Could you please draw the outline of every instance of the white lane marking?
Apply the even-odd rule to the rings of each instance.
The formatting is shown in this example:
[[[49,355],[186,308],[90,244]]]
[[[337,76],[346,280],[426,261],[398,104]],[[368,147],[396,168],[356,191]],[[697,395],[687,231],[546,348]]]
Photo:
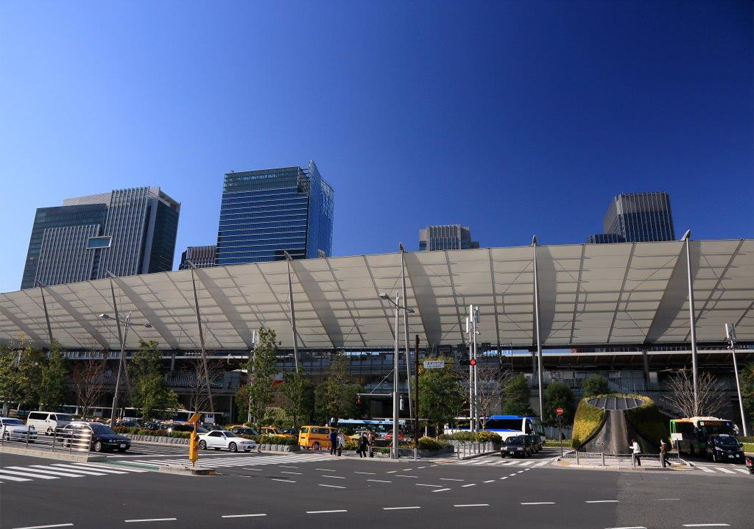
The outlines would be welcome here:
[[[700,466],[696,467],[698,468],[705,472],[710,473],[714,473],[714,470],[711,469],[704,466]]]
[[[302,475],[302,473],[301,472],[287,471],[282,471],[279,473],[283,474],[296,475]]]
[[[83,475],[88,475],[101,476],[107,474],[103,473],[78,469],[73,470],[65,468],[60,468],[44,465],[30,465],[29,469],[30,468],[38,468],[42,470],[50,470],[62,473],[69,473],[78,475],[79,477],[83,477]]]
[[[443,487],[443,485],[427,484],[425,484],[417,483],[416,486],[433,487],[438,488]]]
[[[473,487],[471,486],[476,486],[475,482],[470,484],[462,485],[462,488]]]
[[[132,523],[153,522],[173,521],[177,521],[177,518],[156,518],[154,519],[138,519],[124,520],[125,523]]]
[[[680,501],[680,498],[659,498],[654,501]]]
[[[2,478],[4,480],[20,482],[31,481],[31,479],[27,478],[23,478],[6,475],[3,475]]]
[[[314,511],[306,511],[307,514],[318,514],[339,513],[344,513],[348,511],[344,509],[342,510],[334,510]]]
[[[518,471],[517,474],[520,474],[524,472],[525,471]]]
[[[440,480],[447,481],[452,481],[461,482],[465,481],[465,479],[451,478],[439,478]]]
[[[17,475],[23,477],[35,478],[39,479],[48,480],[55,480],[60,478],[47,475],[33,473],[33,471],[17,471],[2,469],[0,469],[0,477],[7,478],[10,477],[3,475],[6,474]]]
[[[503,477],[499,478],[501,480],[509,479],[508,478],[508,476]]]
[[[707,523],[705,524],[683,524],[683,527],[730,527],[730,525],[729,524],[721,523]]]
[[[385,472],[388,474],[393,474],[399,471],[394,470],[392,471]]]
[[[298,466],[288,465],[278,465],[282,468],[292,468],[294,469],[299,468]]]
[[[335,479],[346,479],[345,477],[332,475],[323,475],[320,477]]]
[[[609,529],[648,529],[644,526],[632,526],[628,527],[620,527],[606,528]]]
[[[340,489],[344,489],[347,487],[335,485],[322,484],[318,484],[318,486],[332,488]]]
[[[421,507],[419,506],[406,506],[404,507],[383,507],[383,510],[404,510],[421,509]]]
[[[407,472],[412,470],[412,468],[405,468],[407,469],[402,469],[403,472]]]
[[[553,505],[556,503],[554,502],[522,502],[519,504],[524,505]]]
[[[732,471],[722,467],[714,467],[718,470],[725,473],[732,474],[734,473]]]
[[[54,464],[49,467],[41,467],[44,468],[49,468],[51,467],[60,470],[69,470],[81,474],[99,476],[107,475],[107,473],[105,472],[85,470],[78,467],[75,467],[63,465]]]
[[[482,483],[492,483],[496,480],[492,479],[494,480],[486,480]]]
[[[509,477],[513,477],[517,474],[515,472],[511,474],[510,473]]]
[[[500,465],[501,466],[510,466],[515,465],[519,462],[517,461],[512,460],[508,462],[506,462]]]
[[[93,463],[75,463],[74,465],[78,467],[79,466],[85,469],[102,470],[115,470],[128,473],[126,472],[140,473],[149,472],[149,470],[127,467],[124,465],[115,466],[113,465],[108,465]]]
[[[474,507],[489,507],[489,504],[484,503],[486,504],[456,504],[453,506],[457,508]]]
[[[368,472],[358,471],[354,471],[355,474],[366,475],[376,475],[376,473],[374,472]]]
[[[746,469],[735,468],[734,470],[741,473],[746,474],[747,474],[750,472]]]
[[[365,480],[369,482],[386,483],[392,483],[392,481],[388,480],[370,479]]]
[[[331,469],[320,468],[316,468],[314,469],[318,471],[330,472],[334,472],[337,470]]]
[[[263,469],[257,468],[243,468],[243,470],[254,471],[263,471]]]
[[[431,468],[438,466],[437,464],[432,464],[434,465],[430,465],[430,469]]]
[[[538,463],[533,467],[541,467],[549,463],[551,461],[544,461],[540,463]]]
[[[37,526],[33,526],[19,527],[13,529],[48,529],[62,527],[69,527],[73,526],[73,523],[65,523],[61,524],[57,524]]]
[[[72,474],[61,471],[55,471],[38,469],[34,468],[35,469],[29,469],[25,467],[15,466],[8,466],[7,469],[22,470],[30,470],[36,473],[49,474],[55,476],[72,477],[76,478],[85,476],[77,474]]]
[[[400,474],[396,474],[395,477],[413,478],[418,478],[418,476],[410,475]]]
[[[427,467],[425,466],[421,466],[417,467],[417,469],[423,469]]]
[[[63,464],[51,464],[51,466],[65,468],[73,470],[79,470],[99,472],[106,474],[127,474],[127,472],[116,470],[105,469],[99,468],[92,468],[84,467],[72,464],[73,465]]]
[[[296,483],[296,481],[287,479],[279,478],[271,478],[271,480],[280,482],[295,483]]]
[[[618,500],[592,500],[588,501],[585,501],[585,503],[590,504],[609,503],[617,503],[620,501]]]
[[[534,463],[534,461],[524,461],[518,466],[525,467]]]
[[[257,513],[255,514],[248,514],[228,515],[224,515],[220,517],[222,518],[234,518],[255,517],[264,517],[268,515],[264,513]]]
[[[442,488],[440,489],[435,489],[430,492],[436,493],[437,492],[442,492],[452,490],[449,488]]]

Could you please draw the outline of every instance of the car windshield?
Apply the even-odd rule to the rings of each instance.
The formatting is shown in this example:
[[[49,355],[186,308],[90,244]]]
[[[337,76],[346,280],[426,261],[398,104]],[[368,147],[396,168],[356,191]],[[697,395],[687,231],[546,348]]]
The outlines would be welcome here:
[[[511,437],[513,438],[509,438],[506,442],[506,444],[511,445],[521,445],[525,442],[523,437]]]
[[[735,438],[731,437],[719,437],[715,439],[716,444],[727,447],[736,447],[738,446],[738,442]]]
[[[7,425],[22,425],[24,424],[21,420],[17,419],[4,419],[3,421],[2,419],[2,424]]]
[[[73,420],[71,416],[67,414],[63,414],[60,413],[56,414],[57,420],[58,421],[69,421],[69,422]]]
[[[95,433],[102,434],[116,435],[116,433],[109,427],[105,425],[97,423],[89,423],[89,426]]]

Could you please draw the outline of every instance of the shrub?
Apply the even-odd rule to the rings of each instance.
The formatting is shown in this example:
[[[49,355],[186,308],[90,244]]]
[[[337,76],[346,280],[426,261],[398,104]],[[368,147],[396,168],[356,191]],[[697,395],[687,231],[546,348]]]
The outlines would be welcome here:
[[[476,440],[476,435],[474,432],[466,431],[458,431],[460,432],[455,432],[451,434],[445,434],[439,437],[440,439],[445,440],[468,441],[472,441]]]
[[[429,437],[421,437],[418,442],[418,449],[424,450],[439,451],[448,447],[448,443]]]
[[[358,448],[358,442],[347,437],[346,441],[345,450],[352,450],[356,451]]]
[[[485,431],[476,433],[476,441],[481,442],[490,442],[501,443],[502,439],[500,435],[495,432]]]
[[[586,441],[599,427],[605,415],[605,410],[593,407],[587,403],[589,399],[585,397],[579,402],[574,419],[572,438],[573,446],[578,447]]]
[[[605,394],[609,392],[609,383],[608,379],[600,375],[593,375],[583,380],[581,385],[584,392],[584,397],[596,397],[594,396]]]
[[[262,435],[256,437],[256,441],[260,444],[283,445],[289,446],[293,446],[298,445],[298,441],[296,438],[292,438],[283,436],[276,436]]]

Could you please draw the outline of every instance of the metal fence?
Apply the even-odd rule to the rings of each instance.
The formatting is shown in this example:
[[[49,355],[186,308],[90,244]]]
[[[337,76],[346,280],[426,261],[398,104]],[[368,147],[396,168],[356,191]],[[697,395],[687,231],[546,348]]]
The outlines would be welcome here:
[[[562,459],[573,461],[576,465],[609,466],[631,465],[633,467],[640,466],[635,459],[634,454],[610,454],[594,452],[582,452],[574,450],[569,450],[563,454]],[[640,460],[654,463],[661,464],[660,454],[639,454]],[[674,453],[669,453],[665,455],[665,461],[670,464],[681,464],[682,462],[678,454]]]
[[[497,450],[494,442],[459,442],[454,444],[454,449],[457,459],[463,459],[477,455],[487,454],[496,452]]]
[[[59,428],[50,434],[39,432],[32,428],[24,431],[16,431],[4,428],[0,432],[0,446],[23,447],[30,449],[37,449],[64,452],[89,452],[91,448],[91,441],[92,433],[89,429],[83,428],[67,429]]]

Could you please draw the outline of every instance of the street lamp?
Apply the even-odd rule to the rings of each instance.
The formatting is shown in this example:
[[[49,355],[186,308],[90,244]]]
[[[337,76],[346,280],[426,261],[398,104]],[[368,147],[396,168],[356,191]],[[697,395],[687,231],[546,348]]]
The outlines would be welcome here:
[[[735,324],[731,323],[731,324],[725,323],[726,337],[729,343],[729,347],[733,357],[734,373],[736,381],[737,391],[744,437],[748,436],[747,427],[743,404],[736,358],[735,345],[736,336],[735,333]]]
[[[131,314],[130,310],[124,321],[123,319],[117,318],[112,318],[109,314],[103,313],[98,316],[100,319],[107,320],[115,319],[118,325],[122,324],[126,327],[120,344],[121,348],[115,387],[112,404],[111,417],[111,427],[115,427],[116,421],[116,414],[121,372],[124,368],[125,352],[124,350],[128,332],[128,329],[132,326],[142,327],[148,329],[153,327],[149,324],[134,324],[130,322]]]
[[[399,350],[399,313],[401,309],[413,314],[414,310],[400,305],[400,295],[396,293],[394,302],[388,294],[383,292],[378,296],[394,305],[395,309],[394,350],[394,370],[393,405],[393,433],[391,457],[397,460],[399,447],[398,437],[399,409],[399,364],[398,360]]]

